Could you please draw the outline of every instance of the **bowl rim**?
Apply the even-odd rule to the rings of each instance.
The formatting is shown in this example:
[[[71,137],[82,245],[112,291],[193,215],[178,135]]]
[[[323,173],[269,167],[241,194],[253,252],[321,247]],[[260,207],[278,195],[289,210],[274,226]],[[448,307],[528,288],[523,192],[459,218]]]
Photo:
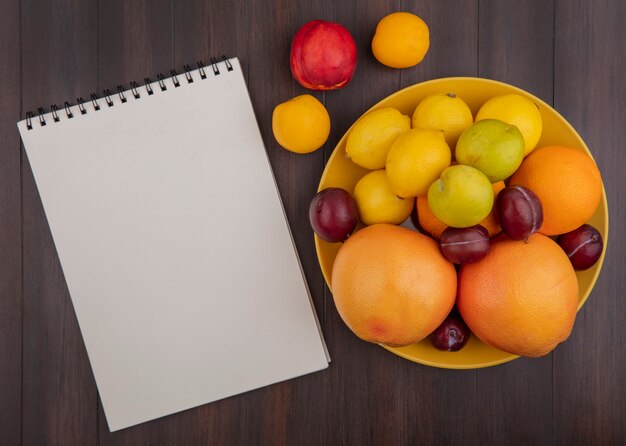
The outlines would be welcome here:
[[[344,144],[348,134],[357,121],[370,112],[380,107],[382,103],[390,100],[411,90],[427,85],[451,82],[461,82],[480,83],[500,86],[512,89],[511,93],[519,93],[524,96],[530,97],[534,101],[552,111],[560,122],[578,139],[581,146],[597,165],[595,158],[584,140],[572,125],[554,107],[535,95],[517,86],[490,78],[466,76],[455,76],[432,79],[410,85],[382,98],[360,115],[344,133],[335,146],[325,165],[318,185],[317,192],[321,191],[322,185],[325,181],[328,174],[328,167],[337,155],[337,150],[340,145]],[[478,364],[449,365],[413,357],[396,348],[378,344],[390,352],[410,361],[433,367],[449,369],[473,369],[489,367],[509,362],[521,356],[502,351],[507,355],[499,359]],[[601,202],[602,210],[605,220],[604,248],[596,264],[595,273],[591,276],[590,285],[579,302],[577,312],[583,307],[594,288],[602,268],[608,246],[609,232],[609,212],[607,198],[603,180],[602,182],[602,198]],[[320,262],[320,249],[321,239],[314,233],[314,241],[317,259],[327,287],[332,295],[331,281]]]

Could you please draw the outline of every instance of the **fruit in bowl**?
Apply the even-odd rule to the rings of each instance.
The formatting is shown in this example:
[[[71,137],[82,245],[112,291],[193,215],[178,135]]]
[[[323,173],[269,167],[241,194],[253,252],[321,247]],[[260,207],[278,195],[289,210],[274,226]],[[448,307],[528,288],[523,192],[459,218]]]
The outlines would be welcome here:
[[[574,148],[555,145],[551,145],[535,149],[525,160],[511,178],[510,184],[523,186],[533,191],[542,203],[544,217],[540,232],[548,236],[562,234],[573,230],[587,222],[594,214],[603,197],[603,188],[600,172],[592,158],[582,151]]]
[[[453,92],[449,92],[445,94],[436,94],[427,97],[418,104],[412,116],[412,128],[439,130],[443,131],[447,143],[451,149],[454,149],[459,138],[463,131],[472,125],[473,121],[472,113],[466,103]]]
[[[517,127],[498,120],[488,119],[477,122],[463,132],[458,140],[455,153],[456,159],[459,164],[473,166],[485,174],[492,183],[504,180],[517,170],[524,156],[524,139]]]
[[[433,345],[436,349],[452,352],[460,350],[466,345],[469,340],[471,333],[469,329],[457,312],[453,310],[446,318],[442,324],[434,330],[431,336]]]
[[[355,230],[358,219],[358,211],[356,203],[350,193],[340,188],[328,188],[319,192],[312,200],[309,207],[309,216],[310,222],[315,234],[328,242],[332,243],[344,241]]]
[[[388,224],[375,224],[358,231],[344,243],[335,260],[332,272],[333,296],[338,311],[345,322],[356,335],[363,340],[394,346],[410,345],[423,339],[441,324],[452,308],[456,294],[456,275],[454,267],[440,252],[437,243],[428,237],[408,229]]]
[[[567,255],[575,269],[580,271],[589,269],[599,260],[603,252],[603,241],[602,236],[598,230],[591,225],[585,224],[575,230],[561,235],[557,238],[557,242]]]
[[[542,115],[536,101],[528,96],[515,93],[496,95],[488,100],[481,106],[476,115],[476,121],[487,119],[496,119],[505,122],[518,128],[524,139],[524,156],[528,155],[537,145],[542,134],[543,125],[542,120]]]
[[[355,123],[347,138],[345,150],[346,156],[359,166],[368,169],[381,169],[385,167],[388,153],[398,136],[410,129],[410,118],[402,114],[394,108],[381,108],[364,115]]]
[[[533,357],[543,356],[555,348],[557,344],[567,339],[572,329],[578,304],[578,282],[567,256],[553,240],[541,234],[533,234],[527,241],[512,240],[503,234],[492,243],[491,252],[479,262],[462,265],[459,277],[459,288],[457,304],[460,313],[472,332],[484,342],[509,353]]]
[[[428,204],[428,199],[426,195],[416,197],[415,214],[414,220],[415,220],[414,226],[421,232],[425,233],[438,240],[443,232],[448,226],[437,218],[433,213]],[[480,225],[487,229],[489,237],[497,235],[502,230],[495,212],[495,206],[487,217],[480,222]],[[496,199],[500,191],[505,188],[505,183],[501,181],[492,184],[494,195],[494,200]]]
[[[444,256],[450,261],[456,264],[464,264],[478,261],[485,257],[490,251],[490,247],[489,234],[486,228],[480,225],[466,228],[459,228],[449,227],[444,230],[440,239],[440,248]]]
[[[386,171],[382,169],[371,172],[363,176],[359,181],[354,188],[354,197],[356,201],[361,221],[367,225],[382,223],[399,224],[406,220],[413,208],[414,204],[412,198],[403,198],[396,195],[392,189]]]
[[[455,165],[444,170],[440,178],[433,182],[428,189],[428,204],[434,215],[446,225],[461,228],[473,226],[478,224],[489,215],[493,207],[494,195],[493,187],[486,176],[476,168],[464,165]]]
[[[498,196],[496,203],[496,207],[497,217],[502,228],[509,238],[516,240],[528,239],[529,236],[538,231],[543,222],[543,209],[540,201],[536,195],[531,190],[519,185],[514,185],[505,188]]]
[[[555,111],[541,100],[519,89],[496,81],[474,78],[450,78],[425,82],[400,91],[386,98],[369,111],[392,107],[403,115],[410,116],[425,98],[453,91],[469,108],[478,121],[477,112],[492,98],[509,95],[525,98],[526,110],[538,110],[541,128],[536,146],[506,181],[508,185],[522,186],[535,193],[543,207],[544,220],[538,232],[528,236],[528,240],[512,240],[507,234],[489,230],[490,251],[482,259],[460,265],[459,293],[454,300],[467,324],[474,334],[460,350],[452,352],[438,349],[433,344],[433,337],[399,347],[395,341],[408,332],[406,319],[396,316],[383,324],[387,338],[369,337],[370,341],[378,342],[392,352],[410,360],[433,366],[451,368],[473,368],[491,366],[515,359],[519,355],[542,356],[568,337],[576,312],[585,302],[600,271],[607,238],[608,216],[601,178],[584,142],[571,126]],[[345,156],[345,143],[350,134],[350,129],[338,144],[326,167],[319,188],[341,187],[349,191],[368,172]],[[418,195],[415,199],[422,237],[429,237],[438,248],[437,256],[424,247],[413,247],[414,256],[428,256],[430,261],[443,255],[435,238],[450,226],[455,230],[467,222],[438,220],[443,215],[440,209],[432,209],[426,196]],[[344,244],[330,244],[316,237],[315,242],[321,269],[334,294],[344,274],[333,268],[336,259],[344,256],[345,249],[355,237],[367,238],[369,227],[355,231]],[[567,253],[589,246],[593,257],[597,256],[598,240],[583,230],[570,236],[571,240],[560,245],[545,236],[577,230],[583,223],[594,227],[601,236],[600,255],[587,270],[576,272],[572,264],[577,261]],[[386,307],[376,306],[371,287],[362,291],[369,296],[366,304],[355,295],[353,302],[360,302],[374,314],[388,315],[396,293],[384,293]],[[410,290],[417,286],[411,274],[394,274],[388,271],[386,280],[393,280],[395,289]],[[358,304],[339,311],[344,320],[358,319]],[[497,207],[487,205],[482,212],[493,217],[495,227],[499,227]],[[433,274],[438,293],[447,289],[448,282]],[[498,190],[485,178],[493,199],[506,185],[501,183]],[[487,117],[512,124],[500,108],[499,115]],[[449,310],[448,301],[433,300],[439,310]],[[510,299],[520,293],[534,296],[529,301]],[[370,255],[361,259],[375,264],[379,257]],[[451,215],[455,214],[454,200],[448,200]],[[526,331],[538,333],[531,339],[524,339]],[[522,111],[522,120],[537,122]],[[461,162],[458,167],[480,171]],[[459,188],[467,189],[465,181],[459,181]],[[581,201],[572,197],[577,193],[582,194]],[[540,299],[541,295],[549,298],[545,302]],[[509,339],[506,330],[513,330]],[[409,221],[402,224],[411,228]]]
[[[386,169],[390,184],[394,192],[400,197],[406,198],[425,194],[433,181],[437,179],[444,169],[450,165],[451,159],[451,152],[442,131],[426,129],[411,129],[399,135],[388,152],[386,160]]]

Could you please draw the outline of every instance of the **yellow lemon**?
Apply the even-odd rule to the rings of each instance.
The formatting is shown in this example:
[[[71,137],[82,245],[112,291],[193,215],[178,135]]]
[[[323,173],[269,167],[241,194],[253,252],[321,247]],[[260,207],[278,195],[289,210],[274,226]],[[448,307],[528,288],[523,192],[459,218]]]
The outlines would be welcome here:
[[[525,151],[524,156],[528,155],[536,146],[540,138],[542,131],[542,120],[540,112],[537,105],[529,99],[523,96],[516,94],[507,94],[505,95],[495,96],[482,105],[476,116],[476,121],[487,119],[497,119],[517,127],[523,135],[525,143]]]
[[[403,199],[397,196],[390,187],[387,175],[384,169],[380,169],[369,173],[361,178],[355,187],[353,196],[357,204],[361,221],[367,225],[380,223],[399,224],[405,221],[410,215],[413,209],[414,204],[414,200],[410,198]]]
[[[425,129],[442,130],[447,143],[452,148],[454,148],[459,137],[463,131],[471,126],[473,122],[473,117],[471,111],[465,102],[453,93],[446,94],[435,94],[427,97],[420,102],[416,108],[412,117],[412,127]]]
[[[419,64],[428,51],[430,43],[428,26],[421,18],[413,14],[405,12],[397,12],[388,15],[381,19],[377,26],[371,45],[373,54],[379,62],[387,66],[395,68],[407,68]]]
[[[304,94],[291,99],[276,106],[272,116],[272,128],[275,139],[283,148],[296,153],[309,153],[318,149],[326,142],[330,132],[330,117],[323,104],[313,96]]]
[[[387,176],[391,187],[395,194],[401,197],[413,197],[426,194],[429,187],[451,163],[451,152],[441,130],[419,129],[412,129],[399,136],[390,149],[386,163]]]
[[[384,168],[388,151],[398,135],[410,129],[410,118],[394,108],[387,107],[370,112],[357,121],[349,132],[346,144],[346,154],[352,161],[362,167],[369,169],[377,169]]]

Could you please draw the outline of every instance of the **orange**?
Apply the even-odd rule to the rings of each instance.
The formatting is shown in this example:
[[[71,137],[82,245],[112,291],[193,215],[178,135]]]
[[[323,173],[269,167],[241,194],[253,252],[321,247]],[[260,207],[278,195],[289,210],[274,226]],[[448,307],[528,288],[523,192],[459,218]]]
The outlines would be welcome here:
[[[422,229],[436,239],[440,238],[442,233],[447,227],[447,225],[439,220],[432,212],[428,204],[428,200],[426,195],[421,195],[416,198],[415,210],[417,215],[417,219]]]
[[[541,202],[543,208],[544,218],[543,223],[539,231],[546,235],[555,235],[565,233],[576,229],[586,222],[594,213],[600,202],[602,194],[602,182],[601,175],[593,159],[583,151],[572,148],[560,146],[547,146],[533,151],[522,163],[511,179],[510,184],[521,185],[530,189],[537,195]]]
[[[537,357],[545,355],[568,337],[572,329],[576,314],[579,294],[576,274],[566,254],[553,240],[541,234],[533,234],[527,241],[514,241],[502,234],[492,242],[490,253],[479,262],[462,265],[460,273],[457,306],[463,318],[473,333],[484,342],[504,351],[522,356]]]
[[[419,64],[426,54],[430,46],[429,29],[427,25],[419,16],[406,12],[396,12],[383,17],[377,25],[371,45],[372,51],[376,59],[384,65],[395,68],[407,68]]]
[[[494,206],[492,210],[489,214],[480,224],[488,230],[490,238],[497,234],[502,230],[499,224]],[[494,192],[494,203],[500,191],[505,188],[505,184],[503,180],[492,184]]]
[[[404,346],[420,341],[440,325],[454,305],[457,280],[454,266],[442,256],[437,242],[428,237],[403,227],[386,224],[376,224],[360,230],[351,236],[341,247],[334,262],[331,279],[331,287],[335,304],[340,315],[349,328],[360,338],[367,341],[394,346]]]
[[[415,209],[420,227],[434,238],[439,239],[442,233],[448,226],[439,220],[432,212],[428,204],[427,195],[416,197],[416,204]],[[495,212],[494,208],[490,213],[480,224],[487,229],[490,237],[492,237],[502,231],[499,224]],[[504,182],[502,181],[492,184],[494,191],[494,198],[505,186]]]
[[[330,131],[330,117],[324,105],[315,97],[305,94],[293,98],[276,106],[272,115],[272,130],[275,138],[279,145],[290,151],[303,154],[312,152],[320,148],[327,141]]]

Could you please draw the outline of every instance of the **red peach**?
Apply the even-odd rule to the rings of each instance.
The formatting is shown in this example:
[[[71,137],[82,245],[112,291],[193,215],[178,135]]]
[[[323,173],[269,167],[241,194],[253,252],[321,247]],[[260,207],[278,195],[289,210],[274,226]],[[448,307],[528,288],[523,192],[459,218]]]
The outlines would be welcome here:
[[[320,20],[314,20],[303,25],[295,35],[292,41],[290,63],[293,76],[303,87],[315,90],[331,90],[340,88],[346,85],[353,76],[356,66],[356,44],[348,30],[339,24]]]

